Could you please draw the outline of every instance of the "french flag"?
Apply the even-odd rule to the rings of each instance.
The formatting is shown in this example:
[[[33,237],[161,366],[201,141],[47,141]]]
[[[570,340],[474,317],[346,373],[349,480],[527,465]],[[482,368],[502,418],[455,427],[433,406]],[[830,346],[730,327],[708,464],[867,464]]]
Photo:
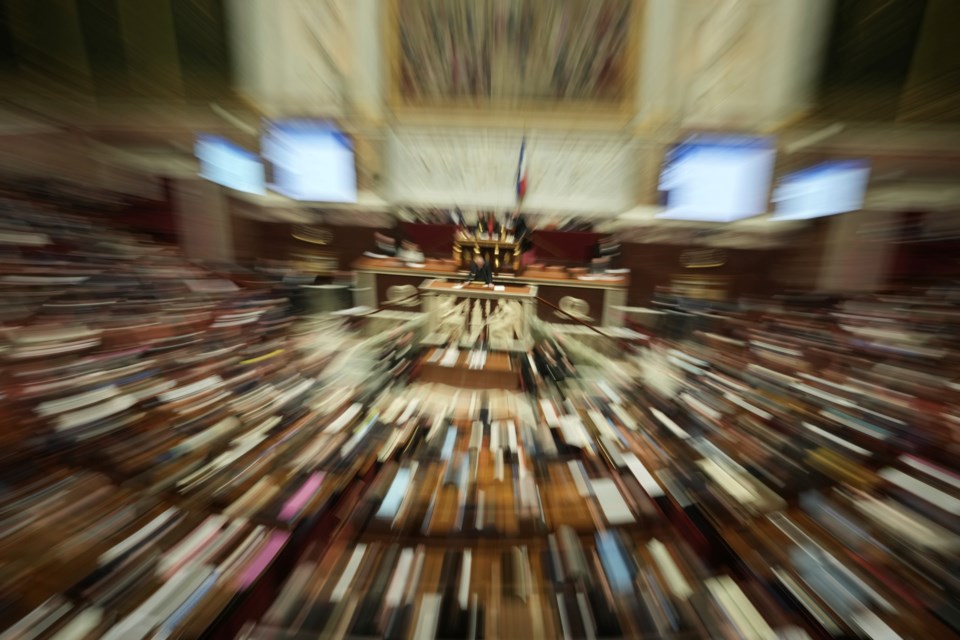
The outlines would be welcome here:
[[[522,202],[526,194],[527,186],[527,170],[525,154],[525,145],[526,141],[525,136],[521,144],[516,181],[517,203]]]

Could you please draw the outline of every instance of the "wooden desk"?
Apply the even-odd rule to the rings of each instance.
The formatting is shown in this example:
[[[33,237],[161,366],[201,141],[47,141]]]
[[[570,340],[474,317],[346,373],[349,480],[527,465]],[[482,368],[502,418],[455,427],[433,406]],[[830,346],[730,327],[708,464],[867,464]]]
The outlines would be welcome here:
[[[436,280],[425,280],[419,288],[423,301],[423,309],[428,315],[427,325],[430,332],[444,332],[455,336],[458,332],[471,337],[467,342],[472,342],[482,330],[486,329],[491,341],[505,339],[509,342],[516,340],[527,349],[533,344],[530,323],[536,311],[537,285],[498,285],[491,287]]]
[[[613,307],[626,305],[629,275],[606,279],[577,278],[564,271],[532,271],[516,276],[502,274],[494,276],[496,283],[510,285],[536,285],[538,296],[559,307],[564,297],[579,298],[589,305],[588,322],[597,326],[623,326],[623,314]],[[375,308],[390,307],[391,292],[400,291],[394,287],[418,287],[425,278],[466,278],[468,274],[449,262],[429,261],[422,267],[410,267],[395,259],[381,259],[362,257],[353,263],[352,267],[357,274],[357,294],[355,304]],[[574,322],[545,305],[538,305],[535,311],[541,319],[549,322],[566,324]],[[419,310],[421,305],[415,301],[407,310]]]
[[[468,284],[438,280],[430,280],[424,282],[419,289],[424,292],[443,293],[464,297],[469,297],[485,299],[514,299],[523,300],[537,297],[537,285],[497,285],[490,287],[473,284]],[[501,286],[501,290],[496,289]]]
[[[509,354],[500,352],[490,352],[482,369],[470,369],[469,364],[470,350],[461,350],[457,363],[452,366],[445,366],[440,363],[445,349],[435,348],[429,350],[422,361],[420,381],[430,383],[440,383],[468,389],[497,389],[514,390],[519,389],[519,371],[514,368]]]

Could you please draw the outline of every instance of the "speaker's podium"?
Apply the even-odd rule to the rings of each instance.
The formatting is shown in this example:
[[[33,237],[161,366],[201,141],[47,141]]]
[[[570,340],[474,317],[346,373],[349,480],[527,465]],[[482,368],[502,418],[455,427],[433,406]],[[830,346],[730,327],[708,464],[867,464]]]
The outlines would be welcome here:
[[[536,314],[537,287],[533,285],[497,285],[490,287],[473,283],[458,283],[427,279],[419,286],[429,332],[424,344],[427,348],[422,364],[420,377],[423,382],[437,382],[468,388],[519,388],[519,372],[515,366],[513,354],[526,353],[533,345],[531,322]],[[488,349],[479,354],[475,347],[484,338]]]

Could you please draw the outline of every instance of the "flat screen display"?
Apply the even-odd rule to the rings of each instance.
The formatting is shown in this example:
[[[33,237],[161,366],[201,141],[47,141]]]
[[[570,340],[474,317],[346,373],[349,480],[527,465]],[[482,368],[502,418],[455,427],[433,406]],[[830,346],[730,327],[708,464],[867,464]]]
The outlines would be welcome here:
[[[234,190],[261,195],[265,195],[266,190],[264,165],[257,155],[220,136],[210,135],[198,135],[195,144],[195,154],[201,164],[200,177]]]
[[[834,215],[859,210],[863,205],[870,174],[870,167],[866,161],[847,160],[825,162],[801,171],[786,175],[779,180],[773,195],[775,206],[773,220],[799,220]]]
[[[356,173],[353,144],[350,139],[330,123],[305,119],[274,122],[266,124],[260,150],[271,167],[271,189],[292,199],[313,202],[352,203],[357,201]]]
[[[730,135],[698,134],[671,148],[666,154],[659,181],[661,203],[666,210],[657,217],[669,219],[714,222],[729,222],[766,213],[769,193],[776,154],[773,138]]]

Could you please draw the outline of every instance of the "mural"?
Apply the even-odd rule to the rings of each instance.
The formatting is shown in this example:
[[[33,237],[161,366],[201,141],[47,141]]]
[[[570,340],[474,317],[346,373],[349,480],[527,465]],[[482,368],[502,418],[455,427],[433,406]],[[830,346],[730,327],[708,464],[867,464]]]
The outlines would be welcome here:
[[[563,100],[618,103],[625,97],[629,82],[628,43],[633,12],[639,3],[632,0],[470,0],[396,0],[396,11],[399,64],[397,83],[401,97],[408,103],[471,102],[516,103]]]

